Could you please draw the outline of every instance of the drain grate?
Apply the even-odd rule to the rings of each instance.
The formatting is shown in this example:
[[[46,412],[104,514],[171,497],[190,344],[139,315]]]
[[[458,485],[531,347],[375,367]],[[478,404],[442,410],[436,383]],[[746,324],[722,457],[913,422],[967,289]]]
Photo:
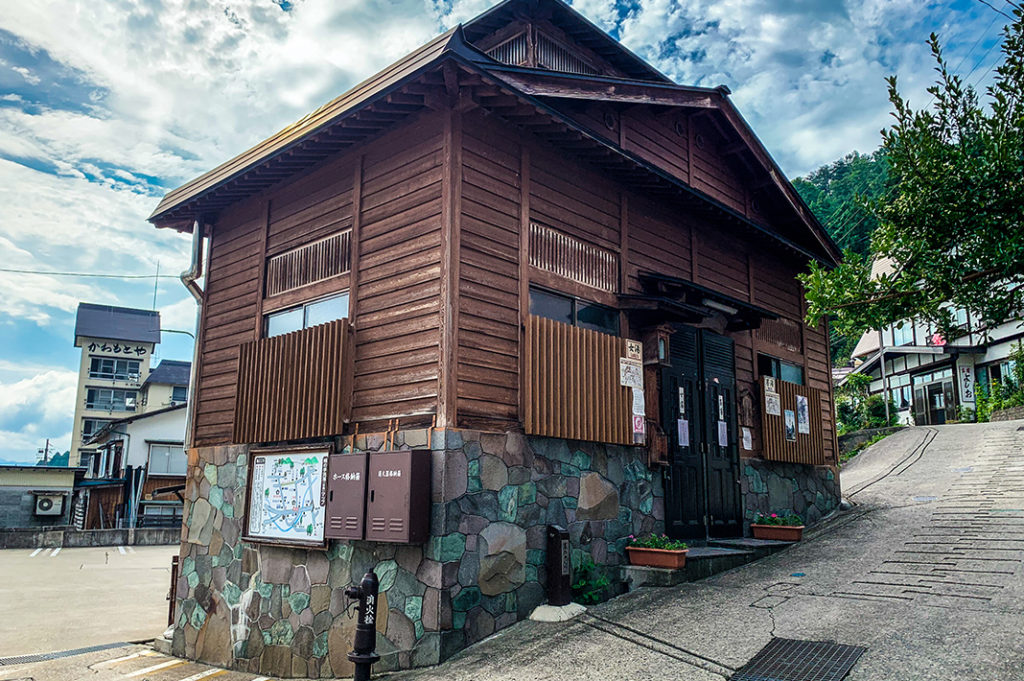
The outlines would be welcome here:
[[[731,681],[839,681],[846,676],[866,649],[862,647],[839,645],[827,642],[819,642],[774,638],[743,667],[731,677]]]
[[[0,666],[7,666],[24,664],[51,660],[110,649],[124,646],[129,644],[122,642],[118,642],[62,651],[6,657],[0,658]]]

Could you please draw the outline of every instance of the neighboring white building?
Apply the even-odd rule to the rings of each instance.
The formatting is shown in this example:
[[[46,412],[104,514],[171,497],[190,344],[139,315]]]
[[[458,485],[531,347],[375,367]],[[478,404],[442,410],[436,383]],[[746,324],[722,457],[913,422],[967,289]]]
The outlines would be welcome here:
[[[183,444],[187,408],[184,402],[110,422],[88,442],[97,452],[95,475],[99,478],[123,481],[125,494],[118,520],[124,526],[153,526],[173,524],[181,520],[182,503],[180,497],[172,493],[153,495],[155,490],[184,484],[187,465]]]
[[[975,384],[989,385],[992,380],[1002,380],[1011,370],[1007,358],[1013,345],[1024,338],[1024,323],[1019,319],[979,332],[978,320],[962,310],[956,310],[957,321],[965,334],[948,342],[926,326],[908,321],[890,325],[882,329],[868,331],[861,337],[852,354],[853,362],[863,362],[849,372],[869,375],[874,379],[870,385],[870,394],[880,394],[886,391],[897,408],[900,422],[921,425],[941,424],[956,418],[960,406],[976,409]],[[889,265],[883,261],[875,261],[872,274],[884,272]]]

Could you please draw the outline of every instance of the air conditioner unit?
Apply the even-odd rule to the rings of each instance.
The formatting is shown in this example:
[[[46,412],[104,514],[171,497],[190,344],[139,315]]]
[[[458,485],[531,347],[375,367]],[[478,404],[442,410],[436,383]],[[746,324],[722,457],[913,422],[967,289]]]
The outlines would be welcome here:
[[[37,494],[35,501],[35,515],[42,516],[60,516],[63,512],[64,494]]]

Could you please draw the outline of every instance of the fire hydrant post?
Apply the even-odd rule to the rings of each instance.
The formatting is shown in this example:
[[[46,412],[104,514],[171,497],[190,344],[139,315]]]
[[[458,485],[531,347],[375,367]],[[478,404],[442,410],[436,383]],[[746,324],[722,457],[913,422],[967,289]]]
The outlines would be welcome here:
[[[377,608],[379,581],[372,569],[364,576],[359,585],[350,586],[344,591],[347,597],[358,600],[358,619],[352,652],[346,657],[355,664],[354,681],[370,681],[371,666],[381,658],[375,651]]]

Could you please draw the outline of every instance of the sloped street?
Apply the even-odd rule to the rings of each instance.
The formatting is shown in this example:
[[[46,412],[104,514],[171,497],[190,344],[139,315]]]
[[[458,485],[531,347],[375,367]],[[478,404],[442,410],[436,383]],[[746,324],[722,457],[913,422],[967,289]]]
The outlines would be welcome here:
[[[522,623],[467,650],[440,667],[399,674],[396,678],[470,680],[503,679],[727,679],[774,637],[810,641],[829,641],[867,649],[846,678],[852,681],[907,680],[1024,680],[1024,430],[1024,421],[988,424],[909,428],[886,439],[853,461],[843,473],[843,491],[856,507],[813,529],[800,544],[769,558],[701,582],[660,589],[642,589],[592,609],[569,624]]]

